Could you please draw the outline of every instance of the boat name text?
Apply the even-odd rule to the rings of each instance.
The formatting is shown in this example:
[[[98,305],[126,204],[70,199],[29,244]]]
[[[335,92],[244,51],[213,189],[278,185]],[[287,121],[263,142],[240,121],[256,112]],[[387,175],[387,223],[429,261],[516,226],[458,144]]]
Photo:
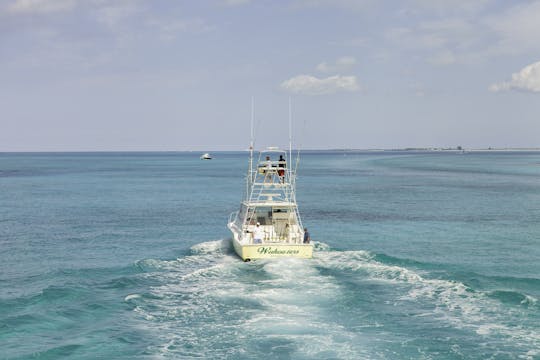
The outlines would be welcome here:
[[[277,255],[295,255],[299,253],[299,250],[295,249],[281,249],[270,247],[259,247],[256,251],[260,254]]]

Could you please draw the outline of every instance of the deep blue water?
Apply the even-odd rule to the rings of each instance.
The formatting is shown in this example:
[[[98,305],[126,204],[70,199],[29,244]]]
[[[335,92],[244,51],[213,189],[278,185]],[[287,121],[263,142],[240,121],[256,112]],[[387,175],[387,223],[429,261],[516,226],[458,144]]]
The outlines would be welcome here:
[[[232,253],[226,222],[230,212],[237,210],[243,191],[247,161],[245,153],[214,153],[214,161],[200,161],[198,153],[48,153],[0,154],[0,359],[161,359],[166,358],[251,359],[262,358],[311,359],[540,359],[540,153],[504,153],[322,152],[303,153],[299,171],[297,196],[304,225],[308,227],[317,247],[313,260],[285,259],[244,263]]]

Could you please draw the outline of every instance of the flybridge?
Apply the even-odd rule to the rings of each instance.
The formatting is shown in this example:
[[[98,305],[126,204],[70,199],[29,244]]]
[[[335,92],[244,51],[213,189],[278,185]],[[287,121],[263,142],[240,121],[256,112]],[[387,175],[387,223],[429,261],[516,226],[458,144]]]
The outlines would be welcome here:
[[[287,152],[274,148],[269,148],[260,152],[256,167],[251,169],[251,173],[248,176],[248,184],[246,198],[245,200],[249,203],[269,201],[295,202],[295,195],[294,186],[295,172],[288,165]]]

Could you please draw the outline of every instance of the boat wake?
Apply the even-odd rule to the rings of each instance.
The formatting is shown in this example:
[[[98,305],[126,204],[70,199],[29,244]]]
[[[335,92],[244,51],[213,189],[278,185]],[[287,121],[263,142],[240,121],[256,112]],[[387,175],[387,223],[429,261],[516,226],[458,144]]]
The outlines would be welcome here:
[[[243,263],[234,253],[228,240],[216,240],[195,245],[188,256],[171,261],[148,259],[138,263],[145,277],[154,284],[146,293],[126,295],[125,301],[132,306],[141,327],[152,339],[147,351],[162,357],[248,358],[268,355],[297,358],[392,358],[392,354],[409,352],[413,357],[425,351],[415,341],[414,327],[421,331],[443,327],[454,329],[457,335],[470,339],[471,349],[482,343],[485,355],[496,349],[499,354],[516,354],[516,348],[525,360],[539,355],[540,341],[538,326],[526,321],[528,306],[508,306],[493,294],[475,290],[458,281],[430,278],[428,273],[380,262],[371,253],[364,251],[337,251],[322,243],[315,243],[313,260],[284,258]],[[450,340],[441,340],[439,346],[456,356],[468,351],[462,340],[458,347]],[[407,321],[407,335],[396,327],[396,321]],[[524,302],[535,304],[537,300],[526,294]],[[518,325],[508,319],[524,318]]]
[[[409,316],[417,318],[427,318],[431,321],[435,320],[440,327],[448,326],[466,333],[474,332],[478,337],[478,343],[488,346],[494,342],[498,353],[513,356],[516,346],[523,351],[521,358],[532,359],[540,354],[540,336],[538,325],[528,319],[528,314],[534,312],[538,299],[533,296],[511,291],[486,291],[476,290],[458,281],[443,279],[434,279],[417,271],[398,266],[385,264],[375,260],[375,256],[366,251],[328,251],[319,255],[315,260],[323,268],[338,270],[342,275],[347,273],[360,276],[364,284],[375,283],[384,283],[400,291],[394,292],[395,296],[386,299],[392,306],[404,309],[413,309]],[[509,299],[514,300],[511,307],[505,305]],[[515,319],[522,319],[517,324]]]

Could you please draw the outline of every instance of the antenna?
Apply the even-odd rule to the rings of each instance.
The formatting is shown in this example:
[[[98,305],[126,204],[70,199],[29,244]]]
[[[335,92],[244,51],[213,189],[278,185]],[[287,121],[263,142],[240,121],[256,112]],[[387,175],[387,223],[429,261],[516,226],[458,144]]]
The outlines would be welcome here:
[[[249,168],[247,180],[247,186],[246,193],[247,191],[247,196],[249,196],[249,187],[250,185],[253,181],[253,158],[254,136],[254,105],[255,107],[254,100],[254,96],[252,96],[251,101],[251,121],[250,132],[249,161]]]
[[[252,96],[251,101],[251,124],[250,143],[250,150],[253,150],[254,134],[254,96]]]
[[[291,98],[289,95],[289,162],[292,162],[292,107]]]

